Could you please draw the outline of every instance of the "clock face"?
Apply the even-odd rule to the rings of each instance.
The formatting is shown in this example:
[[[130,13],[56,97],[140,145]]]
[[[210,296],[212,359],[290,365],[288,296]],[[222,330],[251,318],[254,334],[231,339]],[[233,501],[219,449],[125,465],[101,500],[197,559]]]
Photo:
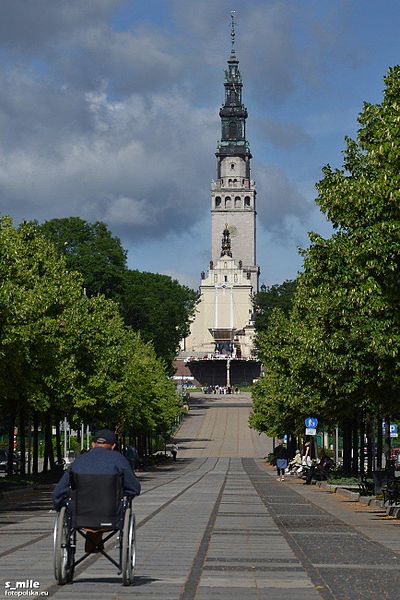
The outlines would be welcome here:
[[[238,231],[237,227],[233,225],[229,225],[228,227],[230,235],[232,238],[237,237],[238,233]]]

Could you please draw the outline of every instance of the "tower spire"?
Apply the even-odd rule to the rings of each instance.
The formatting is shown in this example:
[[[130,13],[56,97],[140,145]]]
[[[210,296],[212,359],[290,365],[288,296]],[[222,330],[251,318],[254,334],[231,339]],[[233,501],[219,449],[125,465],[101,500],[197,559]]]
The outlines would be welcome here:
[[[239,61],[236,55],[236,49],[235,45],[236,37],[236,15],[235,11],[231,11],[231,27],[230,31],[231,49],[227,62],[227,68],[225,71],[225,79],[224,83],[225,93],[224,103],[220,109],[221,125],[221,138],[218,144],[216,156],[222,159],[225,156],[247,156],[250,160],[251,156],[249,147],[246,137],[246,128],[247,110],[242,101],[242,89],[243,87],[241,75],[239,68]]]
[[[231,31],[230,35],[231,39],[231,56],[235,56],[235,27],[236,23],[235,19],[236,11],[232,10],[231,13]]]

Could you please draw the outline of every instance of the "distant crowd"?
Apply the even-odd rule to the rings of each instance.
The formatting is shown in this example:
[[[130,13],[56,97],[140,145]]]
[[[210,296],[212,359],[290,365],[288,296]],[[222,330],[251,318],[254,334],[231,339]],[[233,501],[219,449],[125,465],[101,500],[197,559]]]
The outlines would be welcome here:
[[[210,394],[239,394],[240,392],[239,388],[238,387],[230,386],[222,386],[216,385],[214,386],[204,386],[202,389],[203,393]]]

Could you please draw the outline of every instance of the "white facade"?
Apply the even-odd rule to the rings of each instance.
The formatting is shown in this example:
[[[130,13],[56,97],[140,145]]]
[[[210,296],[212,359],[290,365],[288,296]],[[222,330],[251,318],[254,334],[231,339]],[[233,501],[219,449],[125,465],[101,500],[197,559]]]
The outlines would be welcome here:
[[[228,255],[224,255],[217,260],[201,283],[200,288],[201,297],[197,307],[196,314],[191,326],[190,334],[185,341],[185,352],[201,357],[218,352],[245,358],[251,355],[254,332],[251,321],[252,311],[252,295],[253,287],[246,271],[238,267],[234,259]],[[247,325],[248,330],[244,331]]]
[[[221,238],[226,224],[230,232],[232,253],[236,261],[251,273],[251,281],[254,291],[258,291],[258,268],[256,264],[256,194],[255,183],[245,176],[249,169],[248,158],[244,159],[240,157],[226,157],[221,161],[220,172],[221,177],[212,183],[211,194],[212,257],[214,262],[219,258],[221,250]]]

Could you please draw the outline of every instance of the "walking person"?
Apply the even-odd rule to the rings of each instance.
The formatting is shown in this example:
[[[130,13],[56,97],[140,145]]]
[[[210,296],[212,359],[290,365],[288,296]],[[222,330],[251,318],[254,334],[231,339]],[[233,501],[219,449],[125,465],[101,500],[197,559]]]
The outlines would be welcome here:
[[[176,443],[173,443],[171,447],[171,452],[173,459],[174,462],[176,462],[177,453],[178,451],[178,447]]]
[[[277,445],[274,449],[274,460],[277,470],[277,481],[284,481],[285,470],[288,464],[288,456],[287,449],[284,447],[282,438],[277,441]]]

